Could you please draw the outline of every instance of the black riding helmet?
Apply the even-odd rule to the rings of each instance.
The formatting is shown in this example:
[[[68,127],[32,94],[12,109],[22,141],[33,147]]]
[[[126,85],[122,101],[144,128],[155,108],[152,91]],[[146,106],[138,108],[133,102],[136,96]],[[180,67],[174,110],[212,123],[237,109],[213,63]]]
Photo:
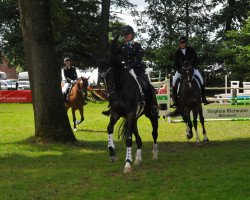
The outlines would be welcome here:
[[[187,43],[187,37],[185,36],[181,36],[179,39],[179,43]]]
[[[131,34],[135,35],[133,28],[131,26],[127,25],[127,26],[122,27],[121,31],[121,35],[125,36],[126,35]]]

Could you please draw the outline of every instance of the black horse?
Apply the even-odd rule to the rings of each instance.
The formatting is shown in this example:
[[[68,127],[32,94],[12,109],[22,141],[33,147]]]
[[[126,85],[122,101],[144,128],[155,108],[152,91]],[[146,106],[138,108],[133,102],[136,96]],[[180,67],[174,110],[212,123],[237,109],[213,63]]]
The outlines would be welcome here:
[[[124,67],[119,58],[118,54],[117,41],[117,37],[111,44],[110,56],[108,61],[104,63],[103,62],[99,68],[99,74],[102,79],[109,97],[109,103],[111,111],[110,114],[110,121],[107,128],[108,134],[108,146],[110,154],[110,158],[113,163],[116,159],[115,147],[113,140],[113,133],[114,127],[117,121],[122,117],[125,119],[123,123],[122,130],[122,134],[125,139],[126,145],[127,146],[126,161],[124,169],[124,173],[127,173],[131,171],[132,153],[132,134],[134,134],[136,141],[137,147],[135,163],[137,166],[142,160],[141,153],[142,141],[139,135],[138,131],[137,122],[138,118],[144,114],[150,119],[153,128],[152,133],[153,138],[154,142],[153,147],[153,159],[158,159],[158,147],[157,143],[158,133],[158,115],[153,114],[149,103],[141,104],[139,100],[141,95],[137,84],[133,77],[130,74]],[[145,92],[145,97],[147,94]]]
[[[200,141],[198,134],[197,127],[197,118],[199,113],[199,115],[201,124],[202,124],[203,133],[204,137],[203,141],[208,141],[204,124],[203,110],[202,109],[201,94],[200,87],[196,78],[194,78],[194,68],[193,68],[191,63],[187,61],[181,62],[182,64],[182,74],[179,91],[179,100],[181,112],[183,120],[187,125],[186,136],[187,134],[187,139],[191,139],[193,136],[192,128],[193,124],[196,132],[196,142],[199,143]],[[192,123],[190,115],[191,110],[193,114],[193,123]]]

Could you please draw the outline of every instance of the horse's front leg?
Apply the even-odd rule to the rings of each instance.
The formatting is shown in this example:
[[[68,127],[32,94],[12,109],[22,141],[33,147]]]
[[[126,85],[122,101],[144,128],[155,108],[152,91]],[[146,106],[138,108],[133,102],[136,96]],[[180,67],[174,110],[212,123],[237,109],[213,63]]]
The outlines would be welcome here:
[[[190,117],[190,113],[191,111],[187,109],[185,111],[186,122],[187,128],[186,133],[187,139],[191,139],[193,137],[192,126],[192,122]]]
[[[142,141],[140,136],[139,135],[137,124],[137,120],[136,118],[136,122],[135,122],[133,130],[134,130],[133,132],[135,136],[137,147],[136,156],[134,164],[137,165],[139,165],[141,163],[142,159],[141,153]]]
[[[112,114],[111,113],[110,120],[110,121],[107,128],[108,134],[108,147],[110,155],[110,160],[112,163],[116,161],[115,144],[114,146],[113,135],[114,127],[116,123],[119,119],[120,117],[116,115]]]
[[[72,110],[73,124],[74,131],[78,130],[76,128],[76,122],[75,109],[72,108],[71,110]]]
[[[200,143],[200,141],[198,133],[197,124],[198,110],[193,110],[193,123],[196,133],[196,143]]]
[[[82,122],[84,121],[84,117],[83,110],[84,112],[83,107],[81,107],[80,109],[79,107],[79,112],[81,117],[80,121],[76,120],[76,125],[78,125]]]
[[[206,131],[204,123],[205,123],[204,117],[203,114],[202,106],[201,105],[199,109],[200,123],[202,124],[203,134],[203,140],[204,142],[208,142],[209,140],[206,134]]]
[[[153,146],[153,160],[159,159],[158,158],[158,154],[159,150],[157,142],[158,134],[158,116],[152,115],[152,113],[149,117],[152,127],[152,136],[154,141]]]

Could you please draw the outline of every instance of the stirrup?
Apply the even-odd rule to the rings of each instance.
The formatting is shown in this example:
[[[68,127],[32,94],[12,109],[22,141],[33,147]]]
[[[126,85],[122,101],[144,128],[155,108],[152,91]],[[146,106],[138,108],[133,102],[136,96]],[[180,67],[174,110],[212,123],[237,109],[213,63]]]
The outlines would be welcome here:
[[[180,109],[177,107],[174,111],[167,114],[167,116],[172,117],[176,117],[181,115]]]
[[[202,103],[205,105],[207,105],[211,103],[211,102],[206,99],[207,98],[202,98]]]
[[[102,114],[106,116],[109,116],[110,114],[110,110],[106,110],[108,111],[102,111]]]
[[[173,104],[169,106],[171,107],[169,108],[175,108],[179,105]]]

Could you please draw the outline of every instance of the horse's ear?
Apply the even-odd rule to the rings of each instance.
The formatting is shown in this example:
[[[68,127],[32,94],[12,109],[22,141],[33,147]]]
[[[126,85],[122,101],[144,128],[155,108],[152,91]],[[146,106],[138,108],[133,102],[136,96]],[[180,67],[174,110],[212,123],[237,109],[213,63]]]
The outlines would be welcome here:
[[[90,76],[87,78],[87,81],[90,77]]]

